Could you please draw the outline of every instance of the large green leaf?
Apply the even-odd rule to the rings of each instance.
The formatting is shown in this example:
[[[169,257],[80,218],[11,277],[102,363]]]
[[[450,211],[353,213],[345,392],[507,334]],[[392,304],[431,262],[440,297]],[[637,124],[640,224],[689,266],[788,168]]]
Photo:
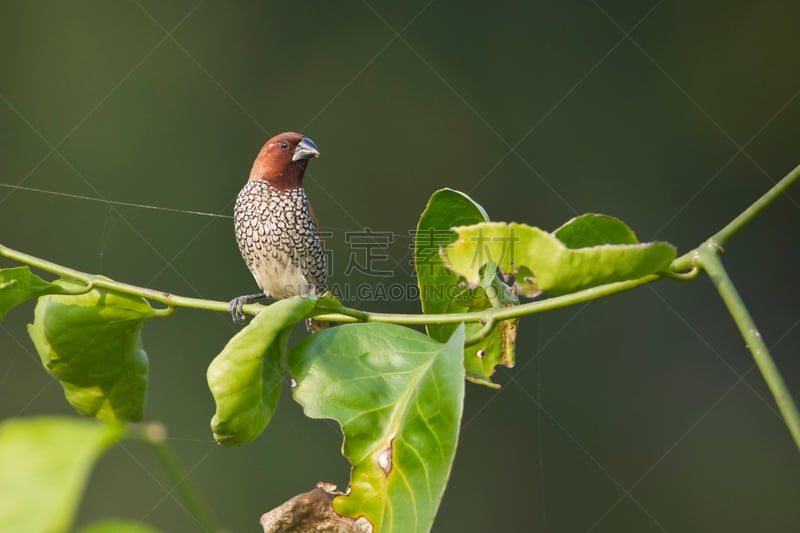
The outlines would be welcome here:
[[[290,373],[295,381],[294,396],[309,417],[334,419],[341,425],[344,435],[343,453],[352,466],[350,492],[335,499],[333,505],[338,514],[354,518],[364,516],[374,525],[375,531],[394,532],[425,531],[430,529],[445,488],[454,457],[462,412],[464,390],[463,359],[464,327],[458,327],[447,343],[442,344],[412,329],[390,324],[367,323],[344,325],[321,332],[308,338],[289,352],[288,360]]]
[[[232,338],[210,364],[207,373],[208,384],[216,403],[216,411],[210,423],[215,439],[224,446],[240,445],[251,441],[259,436],[271,419],[276,409],[284,373],[281,367],[281,358],[292,326],[306,318],[316,305],[317,299],[311,296],[297,296],[276,302],[264,308],[238,333]]]
[[[27,266],[0,269],[0,322],[10,309],[28,300],[48,294],[55,294],[67,292],[65,288],[59,285],[48,282],[33,274]]]
[[[62,382],[68,402],[80,413],[106,420],[133,421],[141,420],[146,398],[148,359],[142,345],[141,330],[146,319],[160,314],[142,298],[96,288],[82,295],[48,295],[40,298],[34,312],[34,322],[28,326],[28,332],[46,368]],[[77,282],[57,279],[54,284],[73,290],[82,287]]]
[[[456,234],[451,227],[484,222],[490,220],[485,210],[464,193],[450,189],[440,189],[432,195],[418,222],[414,244],[414,258],[422,309],[425,314],[458,313],[480,311],[492,306],[498,301],[502,305],[513,305],[518,303],[516,298],[496,276],[494,271],[488,272],[485,285],[468,288],[459,285],[459,277],[443,266],[439,252],[440,248],[455,241]],[[490,386],[495,386],[490,379],[497,365],[513,367],[516,335],[516,319],[502,322],[492,330],[485,340],[464,349],[466,379]],[[431,324],[426,326],[429,336],[444,343],[456,329],[457,324]],[[478,323],[470,323],[466,325],[466,336],[476,333],[482,326]],[[495,303],[487,295],[487,290],[495,297]]]
[[[0,425],[0,512],[0,531],[19,533],[58,533],[68,531],[75,516],[82,492],[92,467],[105,449],[118,440],[121,435],[120,426],[110,426],[94,421],[64,418],[36,418],[9,420]]]
[[[481,281],[481,266],[488,263],[497,265],[504,273],[516,275],[516,287],[522,293],[530,296],[542,290],[554,295],[569,293],[603,284],[641,278],[648,275],[665,271],[676,255],[676,249],[671,244],[664,242],[637,243],[633,233],[621,221],[600,215],[584,215],[567,223],[552,234],[538,228],[516,223],[483,223],[455,228],[459,239],[442,250],[443,263],[454,272],[465,278],[469,286],[478,286]]]

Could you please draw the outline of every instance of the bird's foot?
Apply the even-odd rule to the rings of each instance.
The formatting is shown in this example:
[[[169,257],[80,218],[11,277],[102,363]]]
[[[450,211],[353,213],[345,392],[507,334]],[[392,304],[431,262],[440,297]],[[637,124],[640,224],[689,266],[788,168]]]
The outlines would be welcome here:
[[[229,309],[233,322],[239,325],[245,325],[247,318],[243,311],[243,306],[265,297],[264,293],[254,293],[256,294],[245,295],[234,298],[229,303]]]

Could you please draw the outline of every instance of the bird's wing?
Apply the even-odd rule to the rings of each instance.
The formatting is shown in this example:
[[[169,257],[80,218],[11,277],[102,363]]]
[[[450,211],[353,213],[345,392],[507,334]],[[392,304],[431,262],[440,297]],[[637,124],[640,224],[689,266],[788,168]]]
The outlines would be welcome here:
[[[309,202],[309,206],[308,206],[311,219],[314,226],[318,235],[320,234],[320,228],[318,220],[313,209],[313,208]]]

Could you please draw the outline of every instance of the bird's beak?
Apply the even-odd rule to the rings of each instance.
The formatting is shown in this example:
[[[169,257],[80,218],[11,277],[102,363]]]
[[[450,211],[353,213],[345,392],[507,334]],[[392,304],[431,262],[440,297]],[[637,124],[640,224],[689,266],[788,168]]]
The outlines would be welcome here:
[[[297,146],[292,157],[292,161],[304,160],[319,156],[320,152],[315,143],[310,139],[304,136]]]

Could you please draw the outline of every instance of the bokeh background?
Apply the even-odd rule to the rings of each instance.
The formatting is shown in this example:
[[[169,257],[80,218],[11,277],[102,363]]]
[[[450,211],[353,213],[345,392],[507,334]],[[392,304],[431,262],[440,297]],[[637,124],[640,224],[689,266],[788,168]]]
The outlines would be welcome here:
[[[800,69],[796,36],[800,4],[790,2],[542,1],[523,2],[365,1],[223,2],[218,0],[30,2],[19,0],[0,3],[0,243],[68,266],[183,295],[225,300],[256,288],[236,249],[231,222],[232,204],[263,141],[279,131],[298,130],[315,140],[324,155],[312,163],[305,183],[332,250],[333,284],[375,287],[412,283],[408,236],[432,191],[442,187],[461,189],[481,203],[495,220],[523,221],[551,230],[579,212],[613,213],[634,227],[641,239],[665,239],[686,251],[714,232],[800,162]],[[520,325],[517,369],[498,371],[499,392],[468,383],[464,419],[453,472],[434,531],[795,531],[800,520],[800,460],[763,380],[708,279],[686,283],[664,282],[586,305],[527,318]],[[258,515],[322,480],[346,486],[349,474],[335,424],[307,419],[286,393],[268,430],[254,443],[231,451],[214,445],[208,426],[214,405],[205,381],[205,367],[236,329],[223,314],[180,310],[167,320],[150,320],[143,333],[152,368],[147,420],[166,423],[172,445],[219,522],[232,531],[259,531]],[[800,190],[783,197],[731,242],[724,258],[796,398],[800,396],[800,291],[797,286]],[[145,446],[132,441],[106,455],[93,474],[79,514],[80,524],[110,515],[142,520],[168,531],[198,531],[197,523],[176,503],[171,485]],[[72,414],[57,384],[43,371],[25,331],[31,304],[15,309],[0,326],[0,417]],[[390,275],[344,274],[355,252],[346,232],[391,232],[378,251],[389,256],[372,265]],[[416,312],[419,302],[403,298],[388,301],[368,292],[347,302],[366,309]]]

